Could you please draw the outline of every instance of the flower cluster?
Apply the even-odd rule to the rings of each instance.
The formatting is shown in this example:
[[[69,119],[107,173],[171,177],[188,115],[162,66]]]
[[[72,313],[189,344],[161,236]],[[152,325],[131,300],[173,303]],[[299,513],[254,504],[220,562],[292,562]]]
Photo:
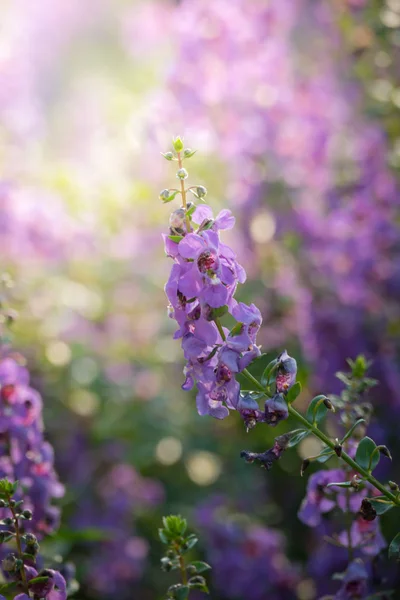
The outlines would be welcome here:
[[[16,500],[14,496],[18,486],[18,482],[12,483],[6,479],[0,479],[0,499],[1,507],[11,515],[2,520],[2,525],[6,527],[1,533],[1,544],[13,540],[16,546],[16,552],[7,554],[2,562],[2,569],[6,583],[0,587],[0,595],[1,600],[6,600],[1,592],[10,593],[15,593],[14,600],[44,599],[49,600],[67,600],[67,584],[61,573],[52,569],[42,569],[38,571],[35,567],[39,546],[36,536],[28,531],[25,525],[32,519],[32,512],[28,509],[23,509],[23,500]]]
[[[195,197],[202,199],[207,191],[201,186],[195,186],[186,190],[184,183],[188,173],[182,167],[182,161],[191,154],[191,150],[184,150],[182,140],[178,137],[174,142],[175,154],[171,152],[164,155],[169,160],[176,159],[179,164],[178,177],[181,181],[181,190],[163,190],[159,196],[167,203],[181,193],[182,207],[172,213],[170,220],[170,234],[164,236],[166,254],[174,261],[165,289],[169,302],[169,316],[177,321],[178,327],[174,337],[182,340],[182,347],[186,361],[184,389],[189,391],[197,381],[197,408],[200,415],[208,414],[219,419],[225,418],[231,410],[238,408],[240,387],[234,376],[242,371],[261,353],[255,339],[262,321],[260,312],[254,304],[248,305],[237,301],[234,297],[238,283],[244,283],[246,277],[244,269],[238,262],[232,249],[220,240],[220,232],[232,228],[235,222],[230,210],[222,210],[215,219],[209,206],[197,206],[186,201],[187,192],[192,191]],[[223,327],[219,320],[225,314],[230,314],[237,323],[229,330]]]
[[[27,528],[39,537],[52,532],[57,528],[59,519],[59,509],[52,505],[53,499],[63,497],[64,489],[54,469],[54,455],[52,447],[44,438],[42,416],[42,400],[40,394],[29,385],[29,374],[22,356],[15,353],[3,351],[0,361],[0,450],[1,454],[0,475],[14,481],[19,480],[24,489],[24,498],[25,506],[33,511],[34,517]]]
[[[382,455],[391,458],[388,447],[377,444],[365,434],[373,408],[364,395],[378,383],[366,375],[369,364],[361,354],[355,361],[349,359],[350,373],[338,372],[338,378],[347,386],[340,396],[320,394],[312,399],[304,416],[291,406],[301,392],[301,385],[296,380],[298,363],[285,351],[266,365],[259,381],[248,368],[255,358],[262,358],[255,337],[262,321],[257,307],[240,304],[233,298],[237,283],[244,280],[232,251],[220,242],[219,230],[231,225],[231,214],[225,210],[214,220],[210,209],[188,205],[184,181],[188,174],[182,166],[183,141],[178,137],[174,142],[175,153],[166,153],[165,158],[178,161],[181,190],[164,190],[160,197],[167,203],[181,193],[180,223],[174,214],[171,220],[174,226],[165,240],[167,254],[175,260],[166,290],[171,306],[170,314],[178,321],[179,329],[175,336],[182,339],[182,346],[187,363],[185,389],[191,389],[196,379],[198,388],[197,403],[199,413],[224,418],[229,412],[229,408],[238,409],[248,429],[261,422],[274,427],[291,415],[302,424],[302,428],[287,432],[276,437],[272,448],[262,453],[244,451],[240,454],[248,463],[256,462],[269,471],[286,450],[295,446],[312,433],[322,442],[319,453],[303,460],[301,474],[313,463],[325,463],[332,459],[341,459],[343,467],[313,474],[309,481],[306,497],[298,515],[303,522],[313,527],[320,526],[323,516],[337,510],[343,514],[344,527],[325,540],[348,551],[349,569],[342,575],[343,585],[336,598],[355,597],[351,590],[363,590],[367,584],[362,563],[352,561],[355,554],[374,557],[387,545],[379,529],[377,517],[400,504],[400,487],[394,482],[384,485],[372,475]],[[319,428],[328,411],[338,413],[338,437],[333,439]],[[389,555],[400,558],[400,533],[390,543]],[[227,312],[238,321],[230,330],[224,328],[219,320]],[[248,389],[241,391],[239,382],[245,378]],[[259,408],[259,399],[264,399],[264,411]],[[194,231],[192,223],[199,225]]]

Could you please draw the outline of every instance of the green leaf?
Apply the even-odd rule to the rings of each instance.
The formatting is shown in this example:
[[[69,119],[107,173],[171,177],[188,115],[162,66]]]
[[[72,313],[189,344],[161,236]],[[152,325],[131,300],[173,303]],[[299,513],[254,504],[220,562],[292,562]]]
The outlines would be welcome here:
[[[198,151],[196,150],[191,151],[190,149],[189,149],[185,149],[184,154],[184,158],[190,158]]]
[[[302,387],[300,382],[296,382],[288,391],[286,395],[286,399],[289,404],[290,404],[296,400],[296,399],[299,395],[301,393]]]
[[[307,430],[301,429],[291,431],[289,435],[293,435],[290,439],[289,443],[288,444],[288,448],[292,448],[299,444],[300,442],[308,436],[310,432]]]
[[[208,563],[201,561],[194,561],[188,566],[191,566],[195,568],[197,573],[201,573],[205,571],[209,570],[212,568]]]
[[[183,585],[181,586],[175,590],[174,594],[174,598],[177,600],[185,600],[188,598],[189,594],[189,586]]]
[[[336,455],[336,453],[328,447],[327,447],[322,450],[322,452],[316,457],[315,461],[320,463],[322,464],[326,462],[332,457]]]
[[[278,361],[276,358],[270,362],[265,368],[261,377],[261,383],[264,387],[268,384],[270,376],[278,363]]]
[[[209,316],[207,315],[208,320],[215,320],[215,319],[223,317],[228,311],[228,307],[229,306],[225,305],[220,307],[214,308],[211,309]]]
[[[327,397],[324,395],[318,395],[312,399],[308,407],[306,412],[306,416],[307,420],[311,423],[315,422],[318,423],[324,418],[328,410],[324,403],[321,401]]]
[[[186,215],[188,216],[192,216],[195,211],[197,207],[194,203],[193,203],[187,211],[186,210]]]
[[[162,153],[161,153],[164,158],[169,161],[173,161],[174,160],[174,156],[172,152],[168,151],[170,152]]]
[[[163,203],[168,203],[175,199],[175,198],[180,191],[178,190],[176,191],[175,191],[167,197],[164,197],[160,196],[160,200],[161,199]]]
[[[166,532],[164,533],[177,537],[182,536],[185,532],[187,527],[187,523],[186,519],[184,519],[179,515],[170,515],[163,518],[163,522]]]
[[[345,481],[347,482],[335,482],[329,483],[325,486],[328,487],[336,487],[345,488],[349,488],[353,487],[351,482],[349,481]]]
[[[244,323],[238,322],[230,331],[229,335],[231,336],[229,337],[233,337],[240,334],[242,332],[243,324]]]
[[[361,418],[357,420],[352,426],[342,439],[341,441],[341,445],[342,444],[351,436],[354,431],[361,423],[365,423],[366,422],[365,419]]]
[[[400,533],[398,533],[393,539],[390,544],[388,554],[390,559],[394,559],[399,560],[400,558]]]
[[[183,236],[177,235],[169,235],[168,238],[174,242],[179,243],[183,238]]]
[[[161,541],[165,544],[169,544],[169,540],[164,529],[160,528],[158,531],[159,537]]]
[[[376,512],[377,515],[381,515],[387,512],[392,508],[395,507],[393,503],[387,500],[385,496],[380,496],[382,497],[368,498],[369,502],[372,506]]]
[[[357,448],[355,459],[358,465],[368,470],[370,467],[371,471],[379,464],[380,455],[379,451],[375,452],[376,446],[375,442],[369,437],[364,437],[360,442]]]
[[[31,586],[36,584],[40,584],[45,583],[49,580],[49,576],[39,576],[29,580],[28,585]]]
[[[204,578],[200,576],[196,576],[194,577],[189,579],[188,584],[191,589],[197,589],[204,592],[208,594],[209,590],[206,582]]]
[[[0,497],[5,497],[12,496],[15,492],[18,487],[19,483],[18,481],[17,481],[13,483],[4,478],[0,480]]]
[[[192,534],[186,538],[187,551],[193,548],[197,543],[198,542],[198,538],[193,534]]]

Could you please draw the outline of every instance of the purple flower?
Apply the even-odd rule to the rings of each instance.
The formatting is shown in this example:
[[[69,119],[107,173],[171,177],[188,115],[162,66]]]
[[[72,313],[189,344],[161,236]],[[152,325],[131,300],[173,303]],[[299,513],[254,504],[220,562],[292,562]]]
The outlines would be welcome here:
[[[197,232],[185,234],[178,244],[165,237],[166,252],[174,261],[165,289],[169,303],[168,312],[170,317],[175,319],[179,327],[173,337],[182,339],[182,349],[187,363],[184,370],[185,380],[182,389],[191,390],[197,381],[198,390],[196,399],[199,415],[207,414],[222,419],[238,406],[240,386],[234,377],[260,355],[260,349],[256,343],[256,336],[262,321],[260,311],[252,304],[237,303],[233,296],[238,283],[245,281],[245,274],[231,249],[220,241],[219,231],[233,227],[234,220],[229,210],[222,210],[214,221],[210,207],[200,206],[194,212],[193,221],[201,224]],[[222,313],[229,312],[238,322],[231,332],[215,322],[221,312],[215,310],[222,307]],[[248,423],[254,419],[254,412],[246,410],[241,414]],[[175,225],[180,214],[174,213],[172,221]]]
[[[247,463],[251,463],[255,461],[259,462],[261,467],[267,469],[265,470],[270,470],[275,462],[280,458],[283,453],[287,448],[290,440],[290,434],[284,434],[274,439],[274,444],[272,448],[263,453],[255,453],[247,451],[241,451],[241,457],[245,459]]]
[[[328,483],[339,482],[346,480],[346,473],[340,469],[320,471],[311,475],[308,480],[306,497],[303,500],[298,513],[298,517],[302,522],[311,527],[317,527],[321,522],[322,518],[322,514],[326,513],[332,510],[336,505],[335,493],[334,489],[330,487],[326,487]]]
[[[248,394],[244,396],[240,396],[237,406],[237,410],[244,421],[247,429],[251,429],[255,426],[257,422],[263,422],[265,419],[265,415],[259,408],[257,401]]]
[[[342,584],[339,590],[334,596],[334,600],[359,600],[365,597],[368,591],[368,574],[363,563],[359,558],[351,562],[343,579]]]
[[[48,577],[47,581],[40,583],[35,583],[30,586],[30,588],[36,597],[40,598],[44,598],[47,600],[66,600],[67,597],[66,584],[65,580],[61,574],[57,571],[45,569],[35,574],[32,577]]]
[[[42,401],[39,393],[29,385],[29,373],[23,365],[23,358],[17,355],[9,355],[0,359],[0,431],[2,435],[0,441],[1,460],[0,465],[0,476],[20,481],[24,489],[24,505],[33,512],[33,519],[26,522],[25,528],[39,537],[56,529],[59,519],[59,509],[51,505],[52,500],[63,496],[64,488],[59,482],[54,469],[54,454],[51,445],[44,441],[42,417]]]
[[[369,522],[360,516],[353,521],[350,532],[352,545],[353,548],[357,548],[361,550],[361,552],[369,556],[375,556],[388,546],[381,532],[379,520],[378,518]],[[345,545],[348,543],[348,532],[341,532],[338,537],[339,541]]]
[[[179,279],[178,288],[186,298],[199,298],[214,308],[223,306],[229,302],[236,288],[237,282],[241,279],[240,272],[236,267],[235,261],[228,255],[231,253],[223,253],[227,246],[220,246],[218,232],[207,230],[200,234],[192,233],[185,236],[179,243],[178,248],[180,257],[190,262],[186,264]]]
[[[265,405],[265,422],[272,426],[276,426],[279,422],[288,418],[288,406],[282,394],[277,393],[273,397],[266,400]]]
[[[289,356],[285,349],[278,357],[278,364],[276,376],[276,386],[277,392],[286,394],[289,389],[293,386],[296,380],[297,370],[297,364],[295,359]]]

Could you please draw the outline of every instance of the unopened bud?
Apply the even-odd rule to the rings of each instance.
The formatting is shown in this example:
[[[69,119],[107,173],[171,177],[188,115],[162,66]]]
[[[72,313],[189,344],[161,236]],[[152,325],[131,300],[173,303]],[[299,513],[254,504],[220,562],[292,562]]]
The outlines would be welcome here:
[[[184,231],[185,219],[185,212],[183,208],[180,208],[176,210],[170,215],[169,221],[169,225],[171,229],[174,233],[179,233]]]
[[[199,198],[203,198],[207,195],[207,191],[206,187],[200,185],[196,187],[196,193],[198,197]]]
[[[376,518],[377,514],[370,501],[366,498],[365,497],[362,501],[360,510],[360,514],[363,519],[367,521],[372,521]]]
[[[168,160],[168,161],[172,161],[174,159],[174,155],[173,152],[169,151],[170,152],[167,152],[163,154],[164,158]]]
[[[386,446],[382,445],[381,444],[378,448],[380,453],[385,456],[391,460],[392,460],[392,458],[391,454],[389,450]]]
[[[334,449],[335,452],[338,457],[341,457],[343,448],[341,444],[340,443],[336,443]]]
[[[302,477],[305,471],[308,467],[310,464],[310,460],[308,459],[304,459],[302,463],[300,471],[300,474]]]
[[[3,570],[7,572],[11,572],[14,571],[16,563],[16,558],[15,554],[11,553],[6,556],[2,561],[2,566]]]
[[[37,543],[37,539],[35,535],[31,533],[27,533],[24,538],[25,540],[25,542],[28,546],[33,545]]]
[[[196,152],[196,150],[193,150],[189,148],[185,148],[187,149],[184,149],[184,158],[189,158],[193,156]]]
[[[167,572],[171,571],[172,567],[173,566],[171,561],[167,557],[163,557],[161,560],[161,568],[166,572]]]
[[[28,509],[24,509],[21,514],[23,517],[24,518],[28,520],[32,519],[32,511]]]
[[[180,168],[177,172],[176,176],[177,176],[178,179],[183,180],[187,179],[188,175],[188,173],[186,169],[184,168]]]
[[[335,412],[335,408],[331,401],[327,398],[326,397],[323,401],[323,402],[327,409],[333,411],[331,412]]]
[[[159,199],[163,201],[167,200],[169,198],[170,194],[169,189],[163,189],[159,194]]]
[[[399,488],[398,484],[392,481],[389,481],[388,483],[391,490],[394,491],[398,491],[399,489]]]
[[[179,136],[173,140],[173,145],[174,149],[176,152],[180,152],[183,150],[184,146],[182,138]]]
[[[357,490],[358,490],[361,482],[361,480],[356,474],[352,477],[351,482],[351,486]]]

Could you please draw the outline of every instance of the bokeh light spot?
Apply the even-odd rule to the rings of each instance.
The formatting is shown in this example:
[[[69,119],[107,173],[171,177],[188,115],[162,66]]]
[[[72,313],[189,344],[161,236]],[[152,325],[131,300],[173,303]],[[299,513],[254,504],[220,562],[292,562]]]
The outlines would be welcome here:
[[[169,466],[179,461],[182,455],[182,445],[180,441],[176,438],[172,437],[166,437],[161,439],[157,445],[155,453],[157,459],[161,464]]]
[[[215,482],[221,474],[222,464],[218,456],[212,453],[205,451],[199,451],[190,455],[186,462],[186,466],[189,476],[193,482],[200,486],[208,486]]]

